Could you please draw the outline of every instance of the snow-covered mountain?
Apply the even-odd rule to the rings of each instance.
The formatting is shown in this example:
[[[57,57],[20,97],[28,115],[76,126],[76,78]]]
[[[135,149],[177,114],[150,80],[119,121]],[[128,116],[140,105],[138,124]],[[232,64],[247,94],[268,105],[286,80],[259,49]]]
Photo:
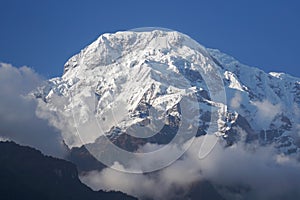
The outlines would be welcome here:
[[[128,31],[102,35],[78,54],[69,59],[64,68],[64,73],[61,77],[50,79],[45,86],[38,89],[34,94],[39,99],[40,109],[38,113],[40,117],[48,118],[53,125],[62,130],[66,143],[70,146],[79,146],[83,144],[97,142],[103,134],[107,135],[112,141],[135,151],[139,145],[149,142],[161,144],[169,142],[183,124],[188,125],[187,132],[189,138],[195,135],[214,134],[222,138],[230,145],[240,140],[247,142],[258,141],[261,145],[273,143],[281,152],[288,153],[299,152],[300,142],[299,137],[300,107],[300,79],[281,73],[266,73],[259,69],[242,64],[233,58],[217,50],[205,48],[186,35],[175,31],[157,30],[147,31]],[[123,144],[126,136],[125,132],[135,138],[139,137],[137,144]],[[73,129],[75,123],[77,130]]]

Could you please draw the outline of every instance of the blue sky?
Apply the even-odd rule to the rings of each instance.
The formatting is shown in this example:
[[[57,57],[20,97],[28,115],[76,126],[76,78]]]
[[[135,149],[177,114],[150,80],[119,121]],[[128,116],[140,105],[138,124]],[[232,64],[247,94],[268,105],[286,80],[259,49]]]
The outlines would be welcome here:
[[[243,0],[219,0],[193,1],[189,0],[181,1],[163,1],[155,0],[149,1],[135,0],[121,1],[111,0],[107,1],[93,0],[26,0],[0,0],[0,61],[10,63],[16,66],[28,65],[46,77],[52,77],[61,75],[64,63],[72,56],[94,40],[102,33],[151,26],[170,28],[187,34],[205,46],[219,49],[224,52],[233,56],[242,62],[251,66],[256,66],[266,71],[283,71],[300,77],[300,64],[298,60],[300,53],[300,0],[253,0],[249,1]]]

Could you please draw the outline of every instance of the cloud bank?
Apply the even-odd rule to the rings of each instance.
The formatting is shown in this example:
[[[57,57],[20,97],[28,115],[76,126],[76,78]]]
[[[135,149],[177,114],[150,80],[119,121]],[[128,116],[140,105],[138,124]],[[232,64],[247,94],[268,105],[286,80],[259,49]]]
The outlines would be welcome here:
[[[197,156],[199,151],[199,147],[203,141],[203,136],[196,139],[193,145],[183,157],[168,167],[160,171],[149,174],[129,174],[123,173],[107,168],[101,171],[93,171],[81,176],[81,180],[95,190],[101,189],[108,190],[119,190],[138,197],[142,199],[182,199],[190,192],[192,186],[196,184],[207,180],[214,185],[217,191],[226,199],[256,199],[260,200],[273,199],[296,199],[300,197],[300,164],[296,159],[282,155],[278,155],[273,146],[262,147],[254,144],[248,145],[239,143],[225,149],[222,143],[218,143],[210,154],[204,159],[200,160]],[[132,165],[137,164],[132,161]],[[116,162],[115,165],[120,165]]]
[[[30,98],[28,94],[43,82],[43,78],[32,70],[31,68],[24,66],[25,67],[16,68],[9,64],[0,63],[0,138],[5,138],[1,140],[12,140],[20,144],[32,146],[42,151],[43,153],[59,157],[63,157],[66,149],[63,144],[63,140],[59,132],[52,127],[49,126],[47,121],[41,119],[36,116],[37,103],[34,98]]]

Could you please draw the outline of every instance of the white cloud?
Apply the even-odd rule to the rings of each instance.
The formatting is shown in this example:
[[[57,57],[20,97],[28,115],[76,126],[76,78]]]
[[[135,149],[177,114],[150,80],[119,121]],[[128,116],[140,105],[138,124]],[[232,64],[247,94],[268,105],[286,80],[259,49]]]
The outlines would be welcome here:
[[[269,101],[267,100],[266,100],[259,102],[260,101],[253,102],[253,105],[256,106],[257,110],[257,118],[256,120],[257,124],[269,126],[274,117],[282,112],[282,109],[281,104],[273,104]],[[263,128],[269,128],[267,127],[260,127]]]
[[[218,143],[210,154],[203,160],[198,159],[199,147],[203,141],[202,137],[195,140],[192,146],[185,155],[170,166],[154,173],[148,174],[129,174],[120,172],[107,168],[100,172],[94,171],[86,174],[81,177],[82,181],[96,190],[100,189],[111,190],[119,190],[140,198],[167,199],[174,199],[176,194],[177,198],[189,192],[189,187],[197,182],[207,180],[219,187],[219,191],[226,199],[239,199],[237,196],[241,197],[240,199],[255,199],[261,200],[266,199],[279,199],[300,197],[299,187],[300,189],[300,163],[293,158],[277,154],[273,146],[261,147],[255,144],[250,145],[238,144],[232,146],[225,149],[222,144]],[[236,188],[240,187],[249,188],[240,194],[234,193],[229,188]],[[175,193],[175,188],[182,192]]]
[[[241,92],[236,92],[234,97],[232,98],[230,102],[230,106],[235,109],[241,108],[240,107],[242,101],[242,97],[240,93]]]
[[[102,127],[96,117],[94,112],[95,100],[93,97],[84,97],[82,96],[80,100],[76,101],[71,98],[51,92],[51,97],[47,103],[40,99],[38,102],[38,105],[36,113],[39,118],[47,120],[52,126],[58,129],[61,133],[66,143],[69,147],[78,147],[88,143],[92,143],[99,137],[103,134]],[[85,102],[83,107],[81,102]]]
[[[43,78],[31,69],[27,67],[16,68],[9,64],[0,63],[0,133],[0,137],[9,139],[21,144],[32,146],[41,150],[45,153],[57,156],[62,157],[65,151],[62,143],[62,139],[59,132],[53,128],[49,126],[47,121],[38,118],[35,113],[37,105],[36,101],[28,96],[27,94],[43,82]]]

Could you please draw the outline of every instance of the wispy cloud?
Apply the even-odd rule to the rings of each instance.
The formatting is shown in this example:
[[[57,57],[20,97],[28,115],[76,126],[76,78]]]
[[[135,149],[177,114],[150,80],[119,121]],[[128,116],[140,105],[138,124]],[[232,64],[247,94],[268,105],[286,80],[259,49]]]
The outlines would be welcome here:
[[[274,117],[282,112],[282,108],[281,104],[274,104],[267,100],[263,100],[265,101],[259,101],[253,102],[253,104],[257,109],[257,118],[256,120],[258,125],[264,125],[262,124],[269,126]],[[269,128],[267,127],[259,127],[262,128]]]
[[[241,96],[240,92],[236,92],[234,97],[232,98],[230,102],[230,106],[234,109],[236,109],[240,108],[242,100],[242,96]]]

